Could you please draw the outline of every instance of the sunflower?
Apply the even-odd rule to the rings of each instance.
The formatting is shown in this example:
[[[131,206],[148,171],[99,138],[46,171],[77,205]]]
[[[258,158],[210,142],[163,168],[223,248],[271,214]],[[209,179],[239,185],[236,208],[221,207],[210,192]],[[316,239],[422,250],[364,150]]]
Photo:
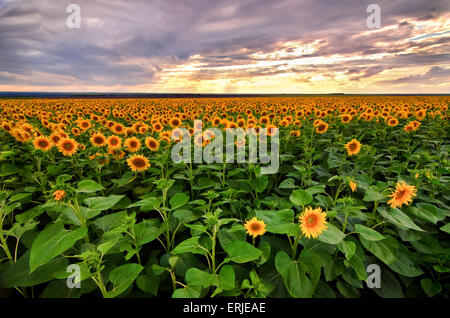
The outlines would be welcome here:
[[[115,135],[114,135],[107,137],[107,143],[109,148],[112,149],[119,149],[121,146],[122,141],[121,138]]]
[[[53,195],[55,201],[59,201],[63,199],[66,195],[66,192],[63,190],[55,190],[52,195]]]
[[[150,165],[149,160],[145,157],[141,155],[133,155],[127,159],[127,163],[131,170],[135,172],[139,172],[147,170]]]
[[[121,134],[124,133],[125,129],[123,125],[119,123],[117,123],[112,127],[112,131],[117,134]]]
[[[52,147],[51,139],[50,141],[48,138],[42,136],[34,139],[33,144],[35,149],[38,149],[43,151],[47,151],[51,149]]]
[[[319,134],[325,133],[328,129],[329,125],[325,122],[322,121],[320,122],[316,125],[316,133],[321,133]]]
[[[175,117],[174,117],[170,119],[169,123],[171,127],[176,128],[180,126],[181,124],[181,122],[179,118]]]
[[[351,156],[355,155],[359,153],[361,149],[361,144],[358,140],[354,139],[353,139],[345,145],[345,147],[347,150],[349,156]]]
[[[348,114],[345,114],[341,116],[341,119],[342,123],[347,123],[351,121],[352,120],[352,116]]]
[[[56,133],[52,133],[50,136],[51,141],[54,146],[57,146],[59,143],[61,139],[60,135]]]
[[[398,181],[394,193],[390,194],[389,197],[393,197],[386,203],[390,204],[391,208],[401,207],[403,204],[408,205],[413,201],[412,197],[417,196],[416,192],[417,190],[415,186],[409,185],[407,184],[403,181]]]
[[[92,145],[95,146],[100,147],[106,145],[107,140],[105,136],[101,133],[96,133],[92,135],[90,139]]]
[[[87,120],[81,120],[80,122],[79,120],[78,126],[84,131],[90,128],[91,127],[91,123]]]
[[[326,221],[326,213],[322,212],[321,208],[312,209],[311,207],[307,207],[303,213],[299,217],[300,223],[300,227],[305,237],[309,238],[311,237],[316,238],[327,228]]]
[[[350,187],[352,192],[353,192],[355,191],[357,187],[357,183],[353,181],[350,181],[349,183],[349,187]]]
[[[164,127],[163,126],[160,122],[157,122],[153,124],[153,130],[157,132],[161,132],[162,131]]]
[[[135,137],[130,137],[132,138],[127,138],[124,143],[124,144],[128,151],[133,153],[138,151],[139,150],[141,146],[141,142]]]
[[[74,140],[70,138],[62,138],[58,144],[58,150],[65,156],[71,156],[77,152],[78,146],[78,145],[75,140]]]
[[[392,117],[387,120],[387,124],[392,127],[393,127],[397,126],[399,122],[397,118],[393,117]]]
[[[246,224],[245,222],[244,227],[247,231],[247,233],[255,238],[259,235],[263,235],[266,232],[265,225],[264,221],[260,221],[255,217],[254,217],[250,220],[246,221]]]
[[[159,148],[159,142],[152,137],[148,137],[145,139],[145,143],[148,148],[152,151],[157,151]]]

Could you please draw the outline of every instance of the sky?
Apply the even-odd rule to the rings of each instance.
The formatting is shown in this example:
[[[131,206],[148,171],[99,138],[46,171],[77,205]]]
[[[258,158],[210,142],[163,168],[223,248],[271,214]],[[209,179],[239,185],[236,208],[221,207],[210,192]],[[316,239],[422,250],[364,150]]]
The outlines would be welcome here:
[[[0,91],[92,92],[181,93],[281,93],[450,93],[450,0],[441,0],[212,0],[0,0]],[[71,3],[80,7],[81,28],[69,28],[66,21],[72,13],[66,10]],[[368,4],[378,4],[381,15],[379,28],[369,28],[366,21],[374,11],[367,12]]]

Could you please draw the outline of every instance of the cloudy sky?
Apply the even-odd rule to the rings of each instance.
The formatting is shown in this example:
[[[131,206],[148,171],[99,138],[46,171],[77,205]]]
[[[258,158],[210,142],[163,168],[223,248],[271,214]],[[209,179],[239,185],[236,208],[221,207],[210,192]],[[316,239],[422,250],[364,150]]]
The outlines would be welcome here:
[[[0,91],[150,92],[235,93],[450,93],[450,1],[444,0],[180,0],[0,0]],[[381,12],[381,27],[373,29],[367,27],[367,6],[372,3],[379,5]],[[81,28],[68,28],[66,22],[70,14],[66,10],[70,3],[79,5],[81,12]]]

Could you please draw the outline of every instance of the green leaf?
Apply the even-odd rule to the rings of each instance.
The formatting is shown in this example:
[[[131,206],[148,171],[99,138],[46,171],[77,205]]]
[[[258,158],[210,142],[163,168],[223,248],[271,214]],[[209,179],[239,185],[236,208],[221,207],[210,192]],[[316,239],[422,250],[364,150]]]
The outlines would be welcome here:
[[[381,284],[380,288],[376,288],[372,289],[381,297],[386,298],[402,298],[404,297],[401,284],[391,272],[387,270],[383,270],[381,273]]]
[[[300,265],[298,261],[292,261],[286,252],[280,250],[275,257],[275,267],[278,273],[282,276],[284,284],[287,290],[292,297],[297,298],[304,298],[313,293],[313,285],[306,275],[303,268]]]
[[[256,178],[254,187],[256,192],[258,193],[262,193],[264,191],[268,184],[268,176],[266,175],[262,175]]]
[[[18,167],[10,163],[3,163],[0,167],[0,177],[8,176],[14,174],[18,173],[20,171]]]
[[[244,241],[233,241],[225,247],[225,251],[229,254],[231,260],[237,263],[244,263],[258,259],[262,255],[262,251],[256,248],[252,245]]]
[[[220,288],[224,290],[230,290],[234,289],[235,285],[235,273],[234,268],[230,265],[224,265],[221,269],[218,276]]]
[[[173,210],[177,209],[183,206],[187,203],[189,202],[189,196],[183,193],[176,193],[169,201],[172,210]]]
[[[104,189],[104,187],[92,180],[86,179],[79,182],[78,183],[77,193],[93,193]]]
[[[378,188],[375,186],[370,186],[366,191],[364,196],[363,201],[369,202],[376,201],[380,201],[384,199],[384,195],[383,194],[379,192]]]
[[[127,222],[128,215],[126,211],[120,211],[122,212],[118,212],[106,215],[96,219],[91,223],[93,224],[100,229],[105,232],[115,229],[119,227],[123,230],[125,231],[126,230],[128,226],[126,220]]]
[[[298,225],[294,224],[294,211],[291,209],[284,209],[279,211],[269,210],[257,210],[255,211],[257,219],[263,220],[266,224],[266,230],[269,232],[279,234],[287,234],[292,232]]]
[[[125,195],[111,195],[107,197],[93,197],[85,199],[84,201],[88,206],[90,210],[92,210],[103,211],[111,208],[122,199]]]
[[[150,242],[156,239],[161,233],[161,229],[159,220],[155,219],[144,219],[141,223],[135,224],[134,228],[135,238],[137,246],[141,246]]]
[[[372,241],[376,241],[383,240],[385,237],[383,235],[376,231],[372,229],[360,224],[356,224],[355,227],[356,232],[358,232],[364,239]]]
[[[39,267],[31,273],[30,270],[30,251],[28,251],[22,256],[15,263],[1,274],[0,285],[5,288],[22,287],[26,287],[38,285],[54,279],[53,275],[60,271],[65,271],[69,263],[67,259],[62,257],[56,258]]]
[[[86,236],[88,232],[88,228],[79,228],[75,230],[66,230],[62,223],[57,223],[44,229],[35,239],[31,248],[30,257],[30,273],[34,271],[38,267],[46,263],[67,250],[73,246],[77,241]]]
[[[200,236],[195,236],[183,241],[180,243],[173,249],[172,254],[177,255],[177,254],[186,253],[200,254],[205,255],[206,253],[205,248],[201,246],[199,242]]]
[[[328,223],[326,229],[318,236],[318,240],[325,243],[330,244],[336,245],[340,243],[345,237],[345,234],[331,223]]]
[[[422,278],[420,282],[423,289],[428,296],[428,297],[432,297],[440,293],[442,289],[442,287],[440,283],[438,282],[434,282],[429,278]]]
[[[405,214],[400,210],[396,208],[392,209],[389,212],[384,209],[385,208],[379,207],[378,210],[381,215],[390,222],[398,226],[403,229],[413,229],[419,231],[425,231],[422,229],[418,226]]]
[[[196,268],[190,268],[186,273],[186,281],[189,286],[200,286],[204,288],[206,288],[210,286],[218,286],[218,279],[217,275],[212,274],[198,269]]]
[[[113,285],[112,290],[106,292],[105,298],[112,298],[117,296],[124,292],[134,281],[136,279],[143,269],[142,265],[130,263],[117,267],[110,272],[109,276],[109,280]]]
[[[383,261],[387,265],[394,263],[397,259],[396,258],[398,246],[398,242],[392,237],[389,236],[383,240],[379,241],[371,241],[367,240],[362,237],[361,236],[360,241],[364,247],[379,259]]]
[[[295,188],[295,180],[292,178],[288,178],[286,179],[280,183],[279,188],[284,189],[288,189]]]
[[[292,203],[297,206],[302,206],[302,207],[312,202],[313,198],[312,194],[309,192],[305,190],[298,189],[293,191],[289,198]]]
[[[161,198],[153,197],[149,197],[131,204],[126,208],[140,207],[141,211],[145,212],[149,211],[154,210],[160,206],[162,202],[162,200]]]
[[[356,249],[356,244],[354,243],[355,242],[342,240],[338,245],[337,244],[339,250],[344,254],[347,260],[350,260],[355,253]]]
[[[399,251],[398,251],[396,255],[396,260],[388,266],[396,272],[404,276],[409,277],[416,277],[421,275],[424,273],[420,268],[406,253]]]
[[[188,287],[184,288],[177,289],[173,292],[172,297],[173,298],[199,298],[200,296],[201,286],[195,287],[186,286]]]
[[[410,207],[408,210],[409,213],[418,217],[434,224],[437,224],[437,222],[442,220],[446,217],[446,213],[442,210],[431,204],[425,203],[419,203],[414,207]]]
[[[450,223],[449,223],[445,225],[441,227],[440,226],[440,230],[441,230],[449,234],[450,234]]]

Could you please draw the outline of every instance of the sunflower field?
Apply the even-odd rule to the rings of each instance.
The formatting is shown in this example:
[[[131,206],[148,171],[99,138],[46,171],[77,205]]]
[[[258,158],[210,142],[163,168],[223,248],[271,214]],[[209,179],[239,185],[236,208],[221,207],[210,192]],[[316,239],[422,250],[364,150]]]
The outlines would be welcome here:
[[[64,297],[165,297],[184,298],[219,297],[279,298],[338,297],[447,297],[450,291],[450,117],[448,96],[322,96],[314,97],[182,98],[136,99],[0,99],[0,294],[12,297],[41,298]],[[275,174],[263,174],[261,162],[173,162],[170,151],[180,142],[180,128],[186,128],[193,137],[192,146],[207,147],[215,137],[208,129],[243,128],[247,138],[233,146],[248,149],[250,136],[258,136],[263,127],[278,132],[279,167]],[[203,122],[203,133],[195,134],[194,119]]]

